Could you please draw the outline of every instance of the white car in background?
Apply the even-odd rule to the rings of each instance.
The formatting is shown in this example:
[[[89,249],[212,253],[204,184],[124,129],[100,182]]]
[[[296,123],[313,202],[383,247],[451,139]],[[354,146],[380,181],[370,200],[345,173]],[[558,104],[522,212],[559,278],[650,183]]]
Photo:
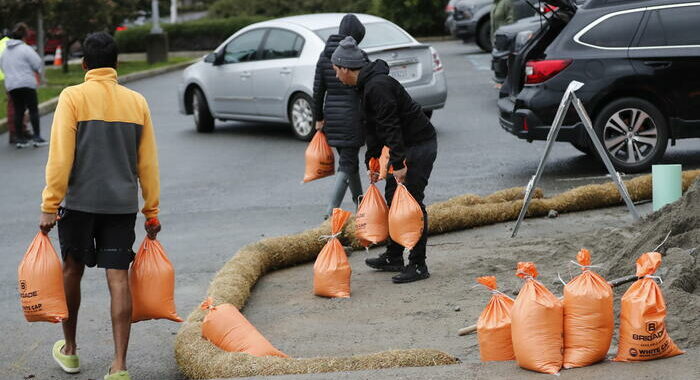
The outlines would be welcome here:
[[[344,13],[293,16],[257,23],[246,27],[235,33],[211,53],[185,70],[178,94],[180,113],[193,114],[197,132],[212,132],[216,120],[239,120],[290,123],[296,137],[307,141],[314,134],[314,119],[312,101],[315,66],[329,36],[336,33]],[[447,88],[442,63],[437,53],[432,47],[420,43],[398,26],[382,18],[369,15],[356,15],[366,28],[365,38],[359,46],[366,51],[372,60],[380,58],[389,63],[391,75],[398,80],[430,117],[433,110],[442,108],[446,102]]]

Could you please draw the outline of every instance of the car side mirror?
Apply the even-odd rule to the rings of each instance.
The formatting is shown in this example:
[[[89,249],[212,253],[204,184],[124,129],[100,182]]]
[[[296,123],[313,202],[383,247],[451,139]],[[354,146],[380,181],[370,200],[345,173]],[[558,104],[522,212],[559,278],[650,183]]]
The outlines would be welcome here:
[[[223,50],[218,52],[214,52],[210,53],[205,57],[204,61],[208,63],[212,63],[214,66],[223,64],[224,58],[224,54]]]

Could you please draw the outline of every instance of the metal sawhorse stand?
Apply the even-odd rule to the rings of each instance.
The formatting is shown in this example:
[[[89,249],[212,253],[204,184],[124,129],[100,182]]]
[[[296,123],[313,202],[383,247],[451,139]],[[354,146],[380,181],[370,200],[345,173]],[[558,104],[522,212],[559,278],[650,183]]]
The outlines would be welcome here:
[[[571,105],[573,105],[587,132],[598,154],[601,158],[612,178],[616,184],[622,197],[635,220],[639,219],[640,217],[619,174],[614,168],[607,153],[594,130],[589,116],[586,111],[581,101],[574,93],[585,85],[577,81],[572,81],[566,90],[564,96],[561,101],[551,128],[548,134],[546,147],[537,169],[536,174],[532,177],[527,186],[524,199],[524,203],[515,226],[511,237],[515,237],[522,222],[526,214],[530,203],[532,199],[532,191],[537,185],[540,179],[544,169],[545,163],[550,153],[552,147],[561,128],[566,113]]]

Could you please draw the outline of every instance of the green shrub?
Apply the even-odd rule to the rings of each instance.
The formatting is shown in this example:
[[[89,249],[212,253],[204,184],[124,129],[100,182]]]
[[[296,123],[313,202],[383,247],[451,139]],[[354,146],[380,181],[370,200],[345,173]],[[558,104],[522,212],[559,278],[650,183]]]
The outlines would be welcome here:
[[[281,17],[296,14],[336,12],[368,13],[371,9],[373,2],[378,0],[271,0],[217,0],[209,9],[209,13],[210,17],[236,17],[242,15],[254,15],[272,17]]]
[[[378,15],[392,21],[406,30],[414,36],[428,36],[444,34],[444,0],[379,0],[375,10],[377,11]]]
[[[240,29],[251,24],[265,20],[265,17],[255,16],[242,16],[238,17],[213,19],[203,19],[194,21],[172,24],[165,24],[161,26],[167,32],[169,41],[169,50],[174,51],[203,50],[211,50],[215,48],[228,37]],[[150,33],[151,25],[147,24],[142,26],[132,27],[126,30],[116,32],[115,36],[120,52],[125,53],[146,51],[146,36]]]
[[[365,13],[374,14],[390,20],[405,29],[414,36],[424,36],[444,34],[444,7],[446,0],[293,0],[218,0],[209,7],[209,17],[238,17],[245,15],[264,16],[274,18],[297,14],[332,12],[349,13]]]

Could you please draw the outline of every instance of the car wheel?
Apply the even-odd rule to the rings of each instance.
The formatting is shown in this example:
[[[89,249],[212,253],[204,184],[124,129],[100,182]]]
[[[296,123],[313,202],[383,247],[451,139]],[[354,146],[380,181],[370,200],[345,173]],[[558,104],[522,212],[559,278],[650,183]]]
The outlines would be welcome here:
[[[606,106],[596,118],[595,129],[615,168],[620,171],[631,173],[645,171],[662,157],[666,149],[668,141],[668,132],[666,120],[658,108],[648,101],[636,98],[624,98],[615,101]]]
[[[213,117],[210,112],[206,99],[201,89],[195,87],[192,98],[192,107],[194,120],[197,132],[202,133],[210,133],[214,130],[215,122]]]
[[[431,118],[433,114],[433,110],[425,110],[423,111],[425,115],[426,115],[428,119],[432,119]]]
[[[592,155],[593,150],[590,147],[587,143],[585,144],[581,144],[577,142],[570,142],[572,146],[581,152],[587,155]]]
[[[480,23],[477,28],[476,35],[476,43],[483,51],[488,52],[492,52],[491,31],[490,20],[486,19]]]
[[[306,141],[310,141],[315,132],[315,118],[313,111],[311,98],[305,94],[301,93],[295,95],[290,102],[288,112],[293,132],[297,138]]]

